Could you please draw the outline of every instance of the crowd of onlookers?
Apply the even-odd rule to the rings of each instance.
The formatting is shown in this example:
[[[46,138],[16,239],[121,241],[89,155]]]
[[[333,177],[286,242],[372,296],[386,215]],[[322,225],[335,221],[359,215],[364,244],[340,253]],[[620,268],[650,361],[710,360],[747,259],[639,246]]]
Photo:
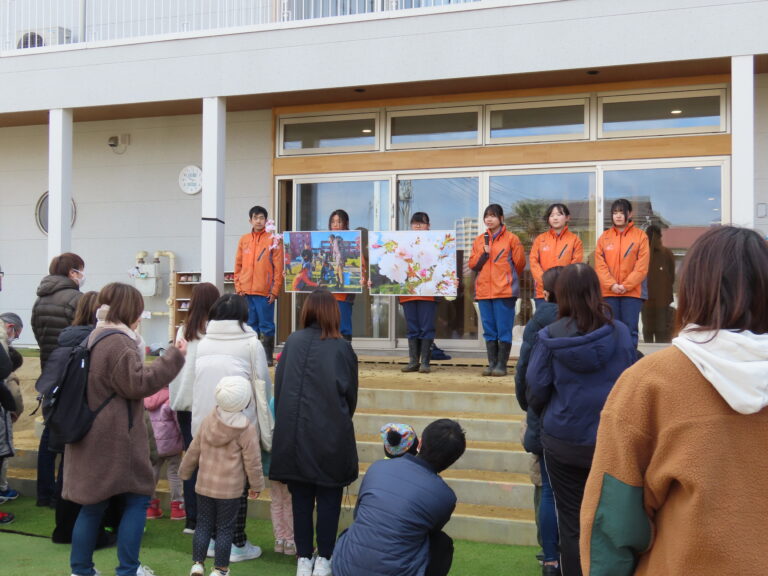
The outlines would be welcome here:
[[[93,550],[117,544],[117,576],[150,576],[153,572],[139,561],[145,521],[164,516],[156,491],[162,468],[167,468],[171,519],[185,522],[183,531],[192,535],[192,576],[206,575],[206,558],[213,558],[210,576],[228,576],[230,564],[259,557],[262,552],[245,534],[248,500],[260,497],[268,477],[275,552],[297,557],[297,576],[444,575],[450,572],[454,544],[443,530],[456,506],[456,494],[439,475],[463,454],[467,442],[458,422],[438,419],[418,434],[408,424],[388,423],[381,430],[386,459],[371,464],[360,486],[352,526],[337,537],[343,490],[358,478],[359,466],[353,421],[358,395],[358,361],[350,343],[352,298],[317,288],[304,299],[298,330],[286,339],[271,380],[274,345],[274,306],[282,281],[282,246],[267,229],[267,211],[256,205],[249,214],[252,230],[238,242],[234,294],[221,294],[213,284],[200,283],[193,288],[187,320],[164,355],[147,363],[139,326],[144,304],[140,292],[128,284],[110,283],[97,292],[84,292],[85,262],[70,252],[55,257],[38,289],[31,317],[43,372],[58,347],[89,346],[88,405],[99,412],[83,439],[60,446],[45,426],[39,445],[37,504],[56,508],[55,542],[71,543],[71,575],[94,576]],[[754,231],[725,226],[709,230],[691,246],[680,273],[677,303],[677,336],[670,347],[638,360],[637,335],[649,249],[648,236],[632,227],[630,203],[620,199],[612,206],[613,227],[599,239],[595,269],[582,262],[579,239],[567,230],[568,207],[553,204],[545,216],[551,228],[535,240],[530,259],[536,290],[536,312],[526,327],[515,377],[517,399],[526,413],[523,447],[534,455],[540,477],[536,510],[543,576],[686,573],[761,574],[766,541],[759,528],[768,512],[764,491],[768,470],[761,453],[768,427],[768,244]],[[476,289],[488,354],[487,377],[506,374],[520,273],[526,259],[518,238],[504,227],[501,207],[491,204],[483,215],[487,230],[476,239],[470,263],[477,276]],[[15,372],[24,360],[12,345],[24,328],[18,314],[0,313],[0,504],[19,495],[5,481],[6,459],[13,456],[12,425],[23,409]],[[434,298],[405,299],[410,361],[403,371],[427,371],[434,337]],[[339,209],[329,218],[331,230],[349,229],[348,215]],[[429,215],[417,212],[410,223],[414,229],[429,229]],[[13,515],[0,511],[0,524],[13,522]]]

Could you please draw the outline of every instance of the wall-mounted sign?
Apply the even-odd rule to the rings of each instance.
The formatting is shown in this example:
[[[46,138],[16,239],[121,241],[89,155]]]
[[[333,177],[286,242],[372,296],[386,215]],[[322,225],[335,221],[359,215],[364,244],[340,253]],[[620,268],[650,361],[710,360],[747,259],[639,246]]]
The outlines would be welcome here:
[[[191,195],[199,193],[202,188],[202,172],[201,168],[195,165],[190,165],[183,167],[179,174],[178,181],[180,189],[185,193]]]

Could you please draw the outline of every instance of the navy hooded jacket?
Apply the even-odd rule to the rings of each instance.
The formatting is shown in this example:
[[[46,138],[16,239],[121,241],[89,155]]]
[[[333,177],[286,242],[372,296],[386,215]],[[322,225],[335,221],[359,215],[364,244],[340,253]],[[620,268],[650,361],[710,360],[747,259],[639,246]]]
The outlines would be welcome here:
[[[398,458],[374,462],[365,475],[359,491],[353,525],[338,538],[333,557],[333,575],[338,576],[424,576],[429,560],[429,535],[442,529],[450,518],[457,500],[454,492],[426,461],[408,454]]]
[[[636,354],[628,328],[618,320],[585,334],[577,333],[570,318],[563,318],[541,330],[527,370],[528,398],[529,406],[542,415],[542,434],[572,445],[594,447],[601,411],[614,384],[623,371],[634,363]],[[573,335],[561,337],[551,337],[559,332]]]

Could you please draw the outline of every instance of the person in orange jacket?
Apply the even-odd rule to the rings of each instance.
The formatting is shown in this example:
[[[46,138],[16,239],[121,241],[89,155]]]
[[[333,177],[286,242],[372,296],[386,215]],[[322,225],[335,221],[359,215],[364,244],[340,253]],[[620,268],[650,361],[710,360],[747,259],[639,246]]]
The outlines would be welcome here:
[[[600,281],[602,294],[605,301],[611,307],[614,319],[620,320],[629,327],[633,343],[637,348],[638,342],[638,321],[644,302],[647,298],[646,278],[648,273],[650,258],[648,237],[643,231],[635,227],[632,221],[632,206],[629,200],[617,199],[611,206],[613,227],[605,231],[598,240],[595,253],[595,267]]]
[[[469,261],[469,267],[476,272],[475,287],[475,299],[478,303],[486,342],[488,366],[483,372],[484,376],[504,376],[507,372],[507,364],[511,349],[516,300],[520,293],[520,281],[525,265],[525,253],[519,238],[508,230],[503,223],[503,208],[498,204],[491,204],[485,209],[483,217],[487,230],[475,239]]]
[[[403,296],[398,299],[403,307],[403,311],[407,326],[407,334],[409,349],[409,363],[400,370],[403,372],[411,372],[430,373],[431,348],[435,337],[435,319],[437,307],[436,297],[426,296]],[[415,212],[410,219],[411,230],[430,230],[430,222],[428,214],[424,212]]]
[[[544,271],[557,266],[564,266],[583,261],[583,247],[581,239],[567,228],[570,217],[570,212],[567,206],[561,203],[554,203],[549,206],[545,212],[544,219],[550,227],[548,231],[538,235],[532,245],[529,257],[531,274],[534,280],[534,297],[537,304],[544,301],[543,283],[542,279]]]
[[[253,206],[249,212],[249,221],[253,230],[239,239],[235,259],[234,280],[236,293],[246,297],[249,309],[248,323],[259,336],[266,353],[269,367],[273,365],[274,339],[275,335],[274,304],[278,297],[283,283],[283,246],[279,238],[274,238],[272,233],[266,231],[268,213],[266,209],[260,206]]]
[[[333,295],[337,302],[340,313],[340,332],[345,339],[351,342],[352,338],[352,314],[355,294],[334,292]],[[344,209],[337,209],[330,214],[329,221],[329,230],[334,231],[349,230],[349,215]],[[339,263],[336,263],[337,275],[340,267]],[[363,270],[363,277],[366,275]]]

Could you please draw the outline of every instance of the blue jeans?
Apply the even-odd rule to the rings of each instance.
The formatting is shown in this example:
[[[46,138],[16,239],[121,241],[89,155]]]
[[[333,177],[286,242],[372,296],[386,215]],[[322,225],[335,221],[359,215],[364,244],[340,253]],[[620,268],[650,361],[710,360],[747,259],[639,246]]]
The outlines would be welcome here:
[[[340,313],[340,331],[343,336],[352,336],[352,321],[353,301],[337,301]]]
[[[500,298],[477,300],[480,312],[484,334],[485,341],[499,341],[508,343],[512,343],[512,329],[514,322],[515,313],[516,297]]]
[[[116,576],[134,576],[140,565],[139,556],[142,538],[146,520],[146,513],[150,497],[145,495],[124,493],[125,507],[117,533],[117,553],[119,564],[116,570]],[[109,499],[95,504],[82,506],[73,530],[70,560],[72,574],[80,576],[93,576],[95,573],[93,561],[93,555],[103,515],[109,503]]]
[[[604,298],[605,302],[611,307],[614,319],[620,321],[626,325],[629,329],[634,347],[637,348],[639,335],[638,332],[638,324],[639,318],[644,302],[641,298],[629,297],[624,296],[622,297],[608,297]]]
[[[267,297],[256,295],[246,295],[249,311],[248,324],[257,334],[265,336],[274,336],[275,332],[274,313],[274,302],[270,303],[267,302]]]
[[[433,301],[416,300],[402,303],[403,311],[407,326],[407,339],[434,339],[435,335],[435,318],[437,306],[437,302]]]
[[[38,448],[37,471],[37,501],[42,505],[47,505],[53,501],[61,495],[61,484],[63,480],[63,453],[59,463],[58,478],[57,482],[56,469],[56,461],[57,453],[53,452],[49,449],[49,442],[50,432],[46,425],[43,429]]]
[[[554,496],[543,456],[539,458],[541,472],[542,486],[542,491],[540,504],[538,513],[543,552],[545,561],[559,561],[559,535],[558,530]]]

